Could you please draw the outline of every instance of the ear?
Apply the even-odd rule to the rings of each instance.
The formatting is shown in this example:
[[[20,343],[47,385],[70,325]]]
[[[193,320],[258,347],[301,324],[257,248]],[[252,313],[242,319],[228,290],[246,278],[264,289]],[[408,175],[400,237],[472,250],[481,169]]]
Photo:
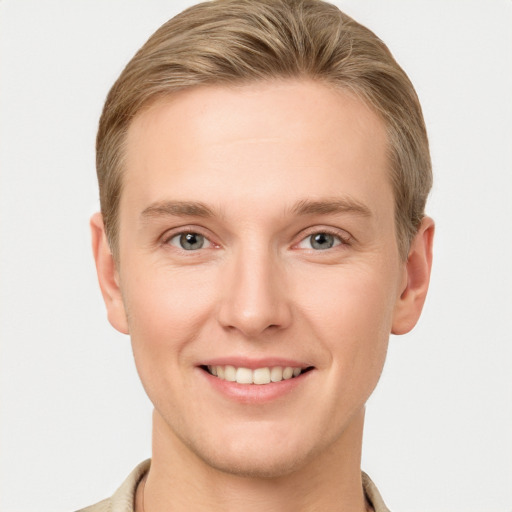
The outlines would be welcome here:
[[[92,245],[99,283],[101,291],[107,310],[108,319],[112,326],[120,332],[124,334],[129,334],[127,318],[119,284],[119,275],[117,271],[116,265],[106,237],[102,215],[98,212],[91,217],[90,223],[92,239]]]
[[[392,334],[404,334],[410,331],[416,324],[420,316],[427,294],[430,278],[432,262],[432,251],[434,231],[435,229],[434,221],[428,217],[424,217],[421,223],[418,231],[411,244],[407,261],[404,267],[404,273],[401,294],[396,303],[393,317],[392,330]]]

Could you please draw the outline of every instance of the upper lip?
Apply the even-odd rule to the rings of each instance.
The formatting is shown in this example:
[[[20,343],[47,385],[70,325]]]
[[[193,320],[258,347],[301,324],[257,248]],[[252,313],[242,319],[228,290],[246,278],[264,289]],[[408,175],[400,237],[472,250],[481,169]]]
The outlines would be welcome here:
[[[313,366],[306,362],[288,358],[278,357],[252,358],[237,356],[231,357],[227,356],[208,359],[200,362],[198,366],[223,366],[230,365],[237,368],[244,367],[242,368],[254,369],[268,367],[289,367],[305,369]]]

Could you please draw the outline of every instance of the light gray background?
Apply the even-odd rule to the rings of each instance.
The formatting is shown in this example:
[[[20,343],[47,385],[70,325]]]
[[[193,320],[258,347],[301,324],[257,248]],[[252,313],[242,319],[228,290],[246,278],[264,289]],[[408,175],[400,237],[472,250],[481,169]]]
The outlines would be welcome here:
[[[160,24],[192,2],[153,0],[1,0],[0,253],[1,416],[0,511],[68,512],[109,496],[138,462],[150,455],[150,407],[134,371],[128,338],[117,334],[107,322],[89,249],[88,218],[98,207],[93,150],[96,126],[105,95],[127,60]],[[401,0],[345,0],[337,4],[384,39],[416,85],[428,123],[436,181],[428,210],[437,220],[435,258],[431,289],[422,320],[412,334],[391,340],[387,368],[368,407],[363,467],[373,477],[393,512],[508,512],[512,511],[512,1],[508,0]]]

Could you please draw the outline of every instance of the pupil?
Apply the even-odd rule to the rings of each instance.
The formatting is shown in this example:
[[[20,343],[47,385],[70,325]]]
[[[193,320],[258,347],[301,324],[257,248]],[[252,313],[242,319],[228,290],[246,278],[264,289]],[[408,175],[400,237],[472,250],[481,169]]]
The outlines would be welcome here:
[[[188,250],[199,249],[203,247],[204,241],[204,237],[196,233],[189,233],[181,235],[180,239],[180,243],[183,249]]]
[[[312,235],[310,239],[312,247],[316,249],[323,250],[333,247],[334,243],[334,238],[332,235],[325,233],[319,233]]]

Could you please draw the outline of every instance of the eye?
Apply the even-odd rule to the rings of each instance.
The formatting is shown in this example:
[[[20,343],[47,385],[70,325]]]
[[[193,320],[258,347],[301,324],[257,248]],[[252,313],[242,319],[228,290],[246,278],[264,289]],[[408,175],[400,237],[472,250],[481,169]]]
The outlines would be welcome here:
[[[190,232],[183,232],[185,233],[180,233],[168,239],[167,243],[171,245],[187,251],[193,251],[201,249],[210,247],[211,243],[207,238],[202,235],[198,233]]]
[[[343,243],[342,239],[338,236],[330,233],[324,232],[318,232],[310,235],[301,241],[298,245],[299,248],[307,249],[322,250],[326,250],[339,245]]]

